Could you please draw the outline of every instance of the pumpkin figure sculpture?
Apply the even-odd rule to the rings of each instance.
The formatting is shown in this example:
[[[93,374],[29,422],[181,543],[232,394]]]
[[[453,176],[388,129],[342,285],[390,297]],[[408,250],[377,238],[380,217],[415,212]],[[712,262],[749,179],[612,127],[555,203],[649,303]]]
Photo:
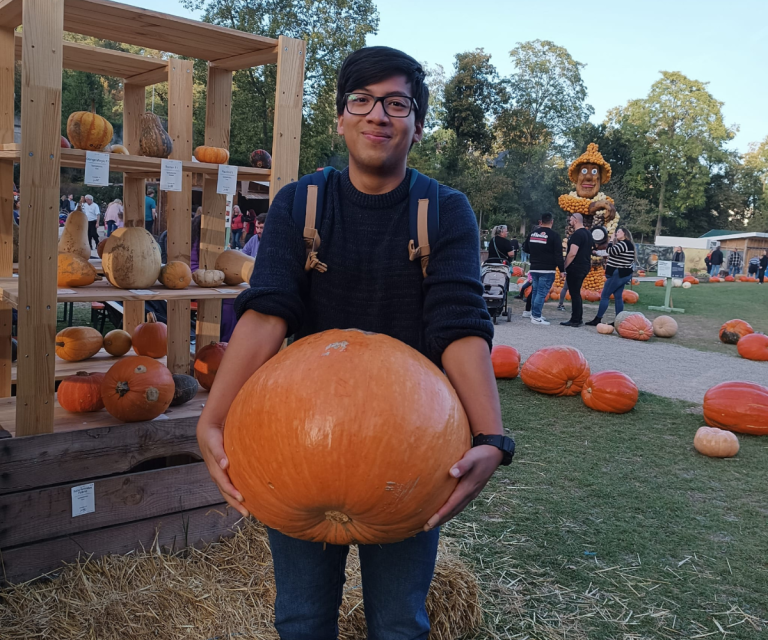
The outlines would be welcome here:
[[[469,450],[471,437],[467,416],[452,386],[436,366],[412,348],[388,336],[352,330],[330,330],[301,339],[266,362],[243,386],[229,410],[224,430],[224,447],[229,463],[229,476],[244,498],[244,506],[264,524],[294,538],[336,544],[383,544],[402,540],[417,534],[450,496],[457,483],[448,471]]]

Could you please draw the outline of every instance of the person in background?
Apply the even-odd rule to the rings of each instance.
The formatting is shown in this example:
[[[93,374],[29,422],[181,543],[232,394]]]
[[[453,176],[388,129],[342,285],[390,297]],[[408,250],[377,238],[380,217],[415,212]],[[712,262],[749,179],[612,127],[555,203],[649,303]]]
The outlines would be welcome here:
[[[518,259],[520,251],[520,247],[518,239],[514,236],[511,241],[512,247],[513,247],[513,251],[512,260],[514,261]]]
[[[734,276],[739,274],[742,272],[743,266],[742,256],[740,252],[736,251],[732,251],[728,259],[728,270],[730,275]]]
[[[157,216],[157,205],[154,199],[154,190],[149,189],[145,198],[145,227],[151,234],[153,231],[153,226]]]
[[[69,214],[71,211],[70,207],[69,202],[66,195],[62,195],[61,198],[60,208],[60,212]]]
[[[561,289],[557,310],[560,311],[566,311],[564,304],[568,290],[568,285],[567,280],[565,280]]]
[[[546,213],[541,216],[541,223],[530,235],[524,245],[524,249],[530,256],[530,266],[529,275],[532,275],[531,311],[523,314],[524,318],[530,316],[532,324],[545,325],[551,324],[542,316],[543,306],[555,278],[556,269],[564,270],[564,265],[562,247],[562,241],[558,233],[552,229],[553,221],[553,214]]]
[[[719,244],[714,247],[714,248],[711,254],[710,259],[711,266],[710,269],[710,276],[717,276],[720,272],[722,268],[723,261],[723,254],[720,248]]]
[[[256,216],[254,209],[248,209],[243,215],[243,224],[242,241],[244,245],[248,243],[253,236],[255,231],[254,227]]]
[[[706,272],[709,273],[711,269],[711,259],[712,251],[711,251],[705,256],[704,263],[705,261]]]
[[[592,236],[583,224],[583,215],[576,213],[571,215],[574,231],[568,240],[567,253],[564,264],[567,284],[570,292],[572,303],[571,316],[569,321],[559,323],[564,326],[578,327],[583,326],[583,306],[581,296],[581,289],[583,282],[590,270],[593,242]]]
[[[13,204],[13,218],[17,225],[19,224],[20,214],[20,198],[16,197]]]
[[[81,209],[86,215],[88,222],[88,242],[90,247],[92,239],[94,244],[94,248],[98,246],[100,240],[99,239],[97,227],[98,221],[100,214],[100,210],[98,205],[94,203],[92,195],[89,194],[85,196],[85,202],[81,204]]]
[[[71,212],[75,210],[77,206],[77,204],[74,200],[73,198],[73,194],[69,194],[68,197],[69,211]]]
[[[609,305],[611,294],[615,299],[615,314],[619,314],[623,309],[623,296],[624,286],[632,280],[633,266],[637,259],[636,251],[630,231],[624,227],[619,227],[610,240],[608,248],[608,257],[605,271],[607,279],[603,287],[599,308],[595,318],[585,325],[596,326],[601,323],[604,315]]]
[[[116,199],[108,205],[104,215],[107,237],[109,237],[114,230],[118,227],[118,215],[124,211],[121,199]]]
[[[199,250],[201,234],[202,212],[202,208],[198,206],[198,212],[193,219],[191,225],[191,233],[190,268],[193,273],[200,268],[199,265]]]
[[[685,255],[683,251],[681,246],[675,246],[673,254],[671,260],[677,262],[685,262]]]
[[[238,205],[234,205],[233,210],[231,224],[231,241],[230,245],[232,249],[240,249],[242,245],[240,242],[244,226],[242,213]]]
[[[497,225],[492,232],[492,238],[489,244],[488,251],[488,257],[487,262],[492,263],[510,263],[514,255],[514,248],[510,240],[507,240],[508,230],[506,225]]]
[[[254,221],[254,234],[250,240],[245,245],[242,250],[246,255],[255,258],[257,254],[265,223],[267,217],[267,213],[262,213],[257,216]]]
[[[119,211],[117,215],[118,216],[118,220],[116,224],[116,228],[123,228],[124,226],[124,213],[123,211]]]
[[[757,277],[759,269],[759,265],[760,259],[758,256],[754,256],[749,260],[748,267],[748,275],[751,277]]]
[[[763,255],[760,257],[758,275],[758,279],[760,284],[764,283],[765,274],[768,269],[768,250],[764,250]]]

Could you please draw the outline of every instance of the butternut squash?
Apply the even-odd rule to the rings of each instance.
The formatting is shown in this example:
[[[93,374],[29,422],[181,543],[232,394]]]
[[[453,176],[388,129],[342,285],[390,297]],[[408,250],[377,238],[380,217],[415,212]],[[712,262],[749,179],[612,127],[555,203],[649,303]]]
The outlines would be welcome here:
[[[225,276],[224,281],[226,285],[235,285],[244,282],[249,282],[254,267],[255,259],[237,250],[225,250],[216,258],[215,269],[224,272]]]
[[[69,253],[77,255],[87,261],[91,255],[91,250],[88,238],[88,222],[86,214],[81,209],[82,200],[77,206],[75,210],[71,212],[67,218],[62,234],[59,239],[58,248],[58,253]]]
[[[86,261],[77,254],[67,253],[58,253],[57,276],[57,286],[62,287],[80,287],[87,286],[93,283],[97,276],[96,270],[87,259]]]

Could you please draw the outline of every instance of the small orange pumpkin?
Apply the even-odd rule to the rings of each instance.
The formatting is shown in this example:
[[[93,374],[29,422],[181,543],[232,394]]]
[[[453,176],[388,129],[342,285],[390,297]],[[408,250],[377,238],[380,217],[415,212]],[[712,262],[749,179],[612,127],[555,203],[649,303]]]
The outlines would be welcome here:
[[[521,376],[523,383],[532,390],[549,395],[572,396],[580,393],[590,373],[589,366],[584,356],[578,349],[567,346],[555,346],[540,349],[530,356],[522,367]]]
[[[524,283],[526,280],[527,279],[523,277],[519,277],[517,280],[517,284],[519,285]]]
[[[743,336],[754,333],[754,331],[750,324],[740,319],[736,319],[725,322],[721,327],[719,334],[720,339],[723,343],[730,344],[737,344]]]
[[[656,279],[655,286],[658,287],[664,287],[666,282],[665,279],[658,279],[657,281]]]
[[[131,349],[132,343],[131,335],[126,331],[119,329],[115,329],[106,334],[104,338],[104,348],[106,352],[113,356],[123,356]]]
[[[520,363],[520,354],[516,348],[506,345],[496,345],[492,347],[491,355],[491,359],[495,376],[498,379],[512,379],[518,376]]]
[[[223,148],[208,146],[199,146],[194,151],[194,157],[200,162],[218,164],[226,164],[229,159],[229,151]]]
[[[721,278],[717,277],[718,276],[714,276],[709,278],[709,282],[712,283],[717,283],[722,282]]]
[[[765,334],[751,333],[740,338],[737,344],[737,349],[740,356],[746,359],[758,361],[768,361],[768,338]]]
[[[622,299],[625,304],[634,304],[638,302],[639,298],[639,294],[632,290],[624,290],[622,294]]]
[[[103,338],[100,332],[91,327],[67,327],[57,334],[55,340],[55,351],[57,356],[62,359],[67,361],[74,362],[84,360],[91,357],[100,351],[103,345]]]
[[[185,262],[179,261],[171,261],[162,267],[158,279],[167,288],[177,290],[186,288],[191,284],[192,278],[192,273],[190,268]]]
[[[107,411],[114,417],[124,422],[136,422],[152,420],[167,410],[174,396],[175,386],[172,374],[164,365],[146,356],[128,356],[117,361],[106,374],[101,387],[102,397]]]
[[[626,318],[616,327],[617,331],[621,337],[641,341],[648,341],[653,334],[653,327],[651,322],[641,314],[637,313]]]
[[[101,387],[105,373],[89,373],[81,371],[74,375],[64,378],[59,385],[57,392],[57,399],[60,406],[67,411],[74,413],[94,412],[104,408],[104,403],[101,394]]]
[[[597,411],[622,414],[627,412],[634,408],[638,400],[639,394],[637,386],[630,377],[618,371],[609,370],[590,375],[581,392],[581,398],[586,406]]]
[[[146,322],[138,325],[134,330],[132,337],[132,343],[134,351],[139,355],[154,358],[160,358],[167,355],[167,324],[158,322],[154,313],[148,313]]]
[[[212,385],[228,344],[227,342],[217,342],[204,346],[197,352],[194,364],[194,374],[201,386],[210,391]]]
[[[768,435],[768,387],[745,381],[722,382],[707,391],[704,397],[703,406],[704,421],[711,426],[732,431],[757,435]]]
[[[724,278],[724,280],[727,282],[734,282],[735,280],[735,278],[733,276],[729,275]]]
[[[512,269],[512,273],[511,275],[515,277],[523,276],[524,272],[522,268],[518,266],[514,266]]]
[[[706,456],[713,457],[733,457],[738,453],[740,445],[737,436],[733,433],[729,431],[716,428],[703,426],[698,429],[694,438],[694,448],[700,453]]]

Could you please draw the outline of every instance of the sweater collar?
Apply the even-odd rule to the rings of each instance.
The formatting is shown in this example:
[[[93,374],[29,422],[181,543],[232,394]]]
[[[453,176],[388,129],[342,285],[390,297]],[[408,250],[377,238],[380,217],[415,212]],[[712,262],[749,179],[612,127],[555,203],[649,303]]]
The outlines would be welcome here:
[[[388,193],[377,195],[365,194],[354,187],[349,177],[349,168],[347,167],[341,173],[341,181],[343,196],[349,203],[362,208],[369,209],[389,209],[398,205],[408,198],[409,191],[410,169],[407,169],[405,177],[398,187]]]

